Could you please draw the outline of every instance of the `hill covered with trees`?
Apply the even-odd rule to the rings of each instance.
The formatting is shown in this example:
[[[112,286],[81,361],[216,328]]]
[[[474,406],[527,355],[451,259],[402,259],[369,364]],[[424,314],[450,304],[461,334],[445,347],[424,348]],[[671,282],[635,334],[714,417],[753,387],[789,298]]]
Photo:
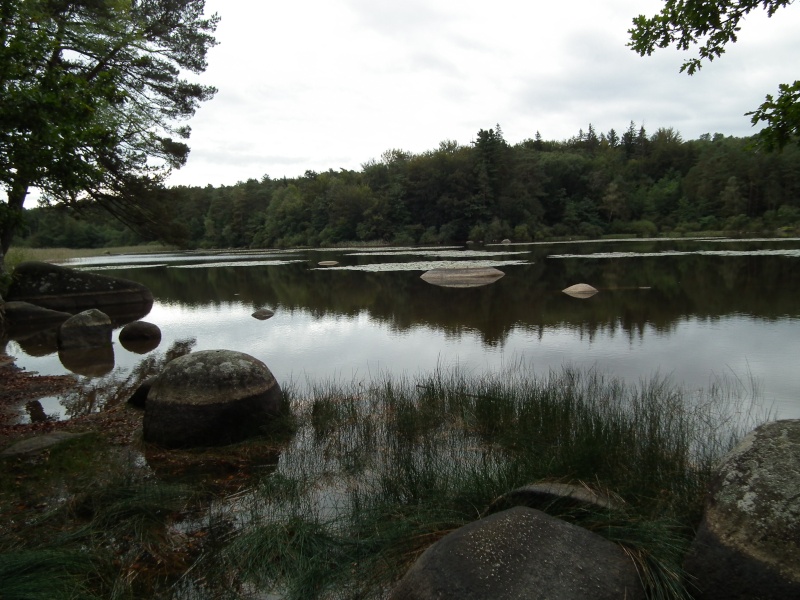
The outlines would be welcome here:
[[[598,237],[607,234],[634,234],[642,236],[715,230],[772,234],[796,231],[800,224],[800,145],[789,145],[781,152],[761,152],[750,138],[734,138],[716,134],[685,142],[672,128],[660,128],[652,134],[631,122],[626,131],[598,133],[592,126],[567,141],[545,141],[539,135],[514,145],[507,143],[499,127],[480,131],[469,145],[443,140],[437,149],[418,154],[393,149],[362,165],[361,171],[308,172],[297,178],[249,180],[232,186],[172,187],[162,193],[173,218],[172,232],[188,247],[274,247],[335,245],[349,242],[424,243],[455,243],[500,240],[528,241],[556,236]],[[26,211],[28,227],[19,243],[40,246],[101,246],[144,241],[89,206],[67,208],[42,208]]]

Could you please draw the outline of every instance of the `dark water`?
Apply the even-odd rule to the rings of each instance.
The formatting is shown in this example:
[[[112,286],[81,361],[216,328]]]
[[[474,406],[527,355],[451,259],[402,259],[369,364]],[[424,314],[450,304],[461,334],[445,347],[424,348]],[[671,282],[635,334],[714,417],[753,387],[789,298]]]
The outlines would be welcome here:
[[[691,389],[707,387],[717,377],[757,382],[762,400],[781,417],[800,418],[800,240],[675,240],[513,245],[465,248],[349,250],[107,257],[76,262],[71,265],[138,281],[150,287],[157,301],[146,319],[162,328],[162,345],[146,355],[129,352],[115,341],[112,370],[98,378],[82,377],[83,392],[70,398],[43,400],[44,412],[64,418],[119,401],[139,376],[157,370],[169,353],[217,348],[240,350],[265,361],[280,383],[293,381],[299,388],[316,381],[349,380],[388,373],[408,375],[456,366],[474,373],[516,367],[543,374],[566,365],[594,369],[635,382],[660,373]],[[494,266],[506,274],[494,284],[472,288],[443,288],[419,279],[424,270],[443,266]],[[10,341],[7,350],[20,365],[47,375],[68,372],[48,344]],[[572,298],[560,290],[582,281],[600,289],[591,298]],[[263,322],[250,316],[258,308],[270,308],[276,315]],[[317,268],[322,260],[339,261],[337,268]]]

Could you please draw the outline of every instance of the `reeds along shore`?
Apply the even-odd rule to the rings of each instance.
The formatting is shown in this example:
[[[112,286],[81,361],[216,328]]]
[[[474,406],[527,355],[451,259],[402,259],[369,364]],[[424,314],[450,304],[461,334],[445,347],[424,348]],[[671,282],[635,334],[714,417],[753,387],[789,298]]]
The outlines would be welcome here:
[[[416,378],[379,377],[361,382],[314,384],[300,397],[289,389],[293,435],[280,445],[278,463],[249,470],[254,476],[230,475],[237,484],[219,491],[197,479],[187,486],[161,481],[142,465],[140,449],[115,454],[113,469],[71,472],[85,482],[78,491],[69,489],[26,528],[28,534],[0,547],[0,590],[24,568],[40,574],[31,580],[32,591],[54,580],[57,589],[85,589],[88,597],[247,598],[262,590],[287,598],[381,598],[424,549],[450,531],[503,507],[504,494],[526,484],[542,480],[578,483],[613,497],[618,508],[577,509],[555,504],[541,508],[622,544],[637,562],[651,598],[689,598],[680,575],[681,560],[701,516],[706,485],[714,464],[744,433],[769,415],[761,413],[752,387],[732,378],[716,381],[705,391],[688,391],[658,375],[632,386],[598,373],[567,369],[538,378],[518,367],[501,373],[482,376],[441,369]],[[50,571],[41,566],[54,553],[87,559],[70,570]],[[89,452],[93,463],[103,452],[102,435],[63,452]],[[253,444],[276,444],[268,438],[225,451],[247,455]],[[70,594],[47,590],[47,598],[68,598]],[[4,496],[6,519],[11,498]]]

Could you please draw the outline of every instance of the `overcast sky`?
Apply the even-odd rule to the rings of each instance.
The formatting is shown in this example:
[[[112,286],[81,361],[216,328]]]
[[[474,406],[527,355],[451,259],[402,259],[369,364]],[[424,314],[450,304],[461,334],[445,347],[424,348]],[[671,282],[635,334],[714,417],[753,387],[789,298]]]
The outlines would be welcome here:
[[[209,54],[209,67],[199,80],[219,88],[216,97],[202,106],[192,121],[191,153],[188,164],[169,179],[170,184],[219,186],[268,175],[273,178],[301,176],[306,170],[355,169],[393,147],[417,153],[435,148],[445,139],[469,145],[479,129],[501,125],[505,139],[512,144],[541,133],[545,140],[564,140],[593,124],[598,133],[614,128],[621,134],[632,120],[652,133],[660,127],[673,127],[687,140],[708,132],[745,137],[755,132],[744,113],[757,107],[781,82],[790,83],[800,76],[800,4],[787,7],[770,20],[762,10],[747,17],[737,43],[693,77],[679,72],[683,56],[670,48],[642,58],[626,46],[633,16],[655,14],[663,3],[657,0],[576,0],[560,2],[493,0],[306,0],[255,2],[240,0],[207,0],[207,10],[221,15],[216,47]]]

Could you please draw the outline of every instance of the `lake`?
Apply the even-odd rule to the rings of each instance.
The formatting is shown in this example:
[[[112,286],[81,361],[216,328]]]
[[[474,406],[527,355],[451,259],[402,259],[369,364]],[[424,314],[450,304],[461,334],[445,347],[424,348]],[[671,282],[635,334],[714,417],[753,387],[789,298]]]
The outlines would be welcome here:
[[[129,380],[140,364],[177,347],[196,350],[223,348],[246,352],[265,362],[281,384],[292,382],[298,391],[317,382],[348,381],[390,374],[403,376],[456,367],[473,373],[519,368],[543,375],[566,366],[598,370],[634,383],[660,374],[690,389],[706,388],[719,378],[757,384],[760,400],[780,418],[800,418],[800,238],[745,240],[717,238],[518,244],[459,247],[207,252],[101,257],[72,261],[68,266],[141,282],[152,291],[156,302],[145,319],[162,329],[161,346],[146,355],[128,351],[114,338],[113,370],[98,377],[80,377],[84,393],[93,394],[91,403],[52,397],[41,400],[46,413],[60,419],[99,408],[120,395],[105,391],[107,399],[97,402],[97,393]],[[452,288],[428,284],[419,277],[430,268],[492,266],[505,274],[494,283],[480,287]],[[21,367],[44,374],[68,374],[55,349],[25,341],[9,341],[6,348]],[[600,291],[589,298],[571,297],[561,291],[576,283],[588,283]],[[261,307],[273,310],[275,316],[261,322],[250,315]],[[319,267],[320,261],[338,261],[336,267]]]

